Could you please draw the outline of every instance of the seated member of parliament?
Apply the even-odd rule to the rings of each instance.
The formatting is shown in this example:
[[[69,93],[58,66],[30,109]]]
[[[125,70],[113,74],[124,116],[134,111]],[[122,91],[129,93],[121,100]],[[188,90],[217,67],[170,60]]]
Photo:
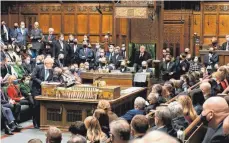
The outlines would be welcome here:
[[[226,38],[226,42],[223,43],[221,49],[222,50],[224,50],[229,51],[229,34],[228,34],[224,37]]]
[[[147,63],[149,59],[150,60],[152,58],[150,54],[146,51],[146,47],[142,45],[141,47],[140,45],[140,49],[137,53],[136,51],[134,62],[134,66],[137,71],[141,66],[142,62],[143,61],[147,61]],[[151,66],[150,64],[149,66]]]

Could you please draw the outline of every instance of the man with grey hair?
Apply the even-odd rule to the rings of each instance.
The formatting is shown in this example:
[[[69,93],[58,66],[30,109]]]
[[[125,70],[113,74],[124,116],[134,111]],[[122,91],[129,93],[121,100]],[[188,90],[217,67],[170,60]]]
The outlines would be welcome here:
[[[129,141],[130,137],[130,127],[129,123],[125,120],[121,119],[119,119],[112,121],[110,124],[110,142],[113,143],[127,143]]]
[[[140,50],[136,52],[134,62],[134,66],[137,72],[139,68],[142,67],[142,61],[145,61],[149,63],[149,61],[150,61],[152,57],[151,58],[150,52],[149,54],[146,50],[146,47],[142,45],[141,45],[139,49]],[[150,64],[149,67],[151,66]]]
[[[56,127],[50,126],[46,134],[46,143],[61,143],[62,138],[62,134],[61,130]]]
[[[49,28],[48,30],[49,34],[44,36],[42,39],[43,45],[42,43],[42,47],[40,53],[44,54],[45,56],[49,54],[50,55],[53,57],[53,45],[56,40],[55,34],[54,36],[53,33],[54,35],[54,30],[53,28]]]
[[[129,122],[130,123],[132,119],[135,115],[144,115],[144,111],[145,105],[146,102],[144,98],[141,97],[137,97],[134,102],[134,109],[130,110],[124,115],[121,117],[123,118]]]
[[[31,77],[32,85],[31,95],[34,97],[40,95],[41,95],[41,85],[45,83],[46,82],[52,81],[53,77],[53,69],[52,69],[54,61],[52,58],[48,57],[44,60],[44,65],[40,65],[36,66],[32,73]],[[33,117],[33,123],[35,128],[38,128],[39,126],[40,114],[40,110],[39,103],[36,99],[35,102],[35,110]]]
[[[156,108],[159,104],[159,94],[155,92],[151,92],[147,97],[147,99],[149,103],[149,104],[145,109],[146,114],[147,114],[151,111],[149,110],[155,110]]]
[[[42,30],[39,28],[39,24],[40,23],[36,22],[34,24],[34,29],[31,30],[31,34],[30,37],[32,45],[32,49],[31,49],[34,54],[38,55],[41,48],[41,40],[43,36]]]
[[[73,136],[69,139],[67,143],[87,143],[87,142],[86,138],[81,135],[75,135]]]
[[[181,130],[185,130],[188,126],[189,125],[188,121],[184,118],[182,105],[178,102],[177,101],[170,103],[168,106],[169,109],[171,114],[172,120],[172,125],[173,129],[177,130],[175,131]]]
[[[161,107],[163,108],[158,108],[160,109],[156,110],[155,115],[155,125],[152,129],[152,130],[156,130],[161,131],[167,133],[172,136],[174,137],[178,136],[177,135],[176,131],[172,128],[171,121],[172,120],[171,113],[168,107]]]
[[[211,94],[211,86],[209,82],[203,82],[200,84],[200,88],[204,96],[205,100],[209,98],[211,96],[210,92]]]

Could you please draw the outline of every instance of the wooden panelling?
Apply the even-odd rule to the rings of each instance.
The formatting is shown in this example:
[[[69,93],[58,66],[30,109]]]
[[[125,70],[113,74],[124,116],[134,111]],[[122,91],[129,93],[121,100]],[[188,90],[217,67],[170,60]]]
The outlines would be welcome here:
[[[213,38],[208,37],[210,38],[204,38],[204,45],[212,44],[211,43],[211,39]]]
[[[113,22],[112,17],[113,19],[112,15],[103,15],[102,18],[102,33],[104,34],[108,32],[112,34],[112,28]]]
[[[84,36],[77,36],[78,43],[82,43]]]
[[[194,33],[197,33],[197,35],[200,35],[201,29],[201,16],[199,15],[194,15],[193,18],[194,22],[193,20],[193,29]]]
[[[226,36],[224,35],[229,34],[229,14],[225,15],[227,14],[222,15],[224,14],[220,14],[219,17],[219,35],[222,36]]]
[[[88,19],[87,15],[77,15],[77,26],[78,30],[77,28],[78,32],[78,33],[83,34],[88,32],[87,27]]]
[[[95,43],[100,41],[99,38],[99,36],[90,36],[90,43]]]
[[[99,34],[100,22],[100,15],[89,15],[89,19],[90,17],[89,22],[90,20],[89,25],[89,33],[92,34]]]
[[[50,21],[49,14],[41,14],[39,20],[39,25],[43,32],[46,33],[48,32],[48,28],[50,27],[49,24],[49,19]]]
[[[216,27],[217,29],[216,21],[217,23],[216,15],[206,14],[205,13],[204,20],[204,36],[210,35],[214,35],[212,36],[216,35]]]
[[[11,23],[10,27],[11,27],[15,26],[12,24],[16,23],[20,22],[19,21],[18,17],[19,19],[18,14],[11,14]],[[19,24],[20,26],[20,23]]]
[[[59,14],[53,14],[51,20],[52,18],[51,23],[51,27],[54,28],[54,33],[58,33],[57,34],[61,32],[61,15]]]
[[[67,15],[64,15],[64,33],[70,33],[74,34],[74,28],[75,30],[74,26],[75,28],[74,19],[74,15],[69,15],[71,14]]]
[[[127,34],[127,19],[125,18],[120,18],[120,34],[125,35]]]

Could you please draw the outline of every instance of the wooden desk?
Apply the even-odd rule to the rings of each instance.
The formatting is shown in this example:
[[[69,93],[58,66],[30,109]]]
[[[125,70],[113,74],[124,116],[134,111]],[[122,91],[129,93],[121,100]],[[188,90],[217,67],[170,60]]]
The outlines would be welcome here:
[[[89,72],[82,72],[80,75],[80,76],[82,79],[82,83],[85,84],[92,84],[94,80],[100,77],[100,79],[105,81],[108,86],[120,86],[122,90],[128,87],[134,86],[133,80],[134,78],[134,74],[132,73],[107,73]],[[148,94],[151,90],[151,88],[153,84],[152,80],[153,81],[152,77],[147,76],[147,82]]]
[[[88,116],[92,115],[94,110],[95,110],[99,101],[100,100],[86,100],[68,99],[52,97],[49,97],[40,95],[36,97],[36,100],[40,101],[40,129],[42,130],[46,130],[50,126],[56,126],[65,131],[67,131],[71,123],[77,121],[84,121],[84,119]],[[114,112],[119,116],[123,115],[125,112],[129,110],[134,108],[134,101],[136,97],[140,96],[144,98],[146,98],[146,88],[138,87],[133,87],[133,92],[129,93],[122,93],[121,91],[121,97],[118,98],[113,100],[108,100],[111,104],[112,110]]]
[[[229,51],[220,50],[216,50],[216,52],[219,56],[219,65],[222,65],[220,66],[225,65],[228,63],[229,63]],[[204,55],[208,54],[210,52],[207,50],[200,50],[200,54],[201,60],[203,63],[203,59]]]
[[[89,72],[82,72],[80,75],[80,76],[82,79],[83,83],[87,80],[91,80],[91,85],[95,79],[100,78],[102,80],[106,81],[106,84],[109,85],[115,85],[127,87],[131,87],[133,85],[132,83],[134,75],[131,73],[105,73]]]

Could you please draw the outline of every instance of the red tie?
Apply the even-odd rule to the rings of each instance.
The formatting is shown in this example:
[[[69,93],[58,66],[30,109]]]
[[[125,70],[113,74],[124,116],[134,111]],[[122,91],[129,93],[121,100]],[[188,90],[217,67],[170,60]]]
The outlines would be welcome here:
[[[48,38],[49,41],[51,39],[51,35],[49,35]]]

